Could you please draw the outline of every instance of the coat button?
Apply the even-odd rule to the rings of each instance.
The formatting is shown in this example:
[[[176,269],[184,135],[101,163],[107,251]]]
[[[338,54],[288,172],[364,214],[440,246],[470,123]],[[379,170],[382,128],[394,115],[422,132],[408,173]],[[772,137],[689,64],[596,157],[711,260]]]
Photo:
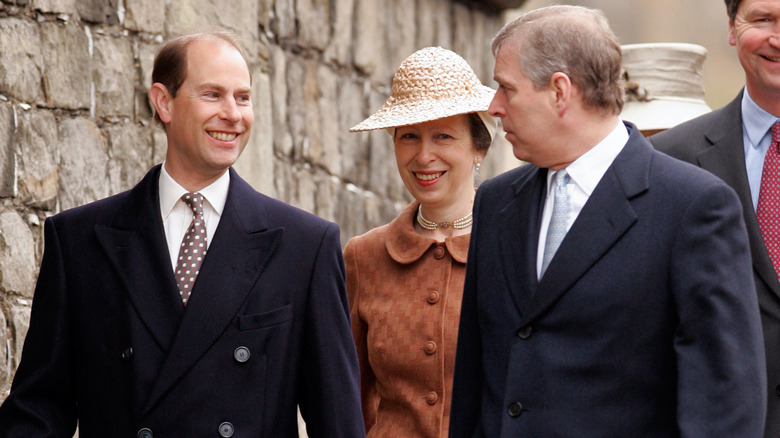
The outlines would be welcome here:
[[[233,436],[234,434],[234,426],[229,422],[224,422],[219,425],[219,435],[224,438],[229,438]]]
[[[241,347],[236,348],[234,352],[234,358],[237,362],[241,363],[244,363],[248,361],[250,356],[250,352],[249,349],[243,346],[239,346]]]
[[[439,398],[438,394],[434,391],[431,391],[426,397],[426,403],[430,405],[435,405],[437,402]]]
[[[526,326],[517,330],[516,334],[518,338],[525,340],[530,338],[532,334],[533,330],[531,326]]]
[[[428,296],[426,301],[430,304],[435,304],[439,301],[440,297],[440,295],[438,291],[432,291]]]
[[[122,351],[121,358],[125,361],[129,361],[133,356],[133,351],[132,347],[127,347]]]
[[[137,438],[153,438],[153,434],[151,430],[148,428],[141,428],[137,433]]]
[[[435,353],[437,349],[437,344],[433,341],[427,341],[424,347],[424,350],[426,354],[431,355]]]
[[[508,408],[508,412],[511,417],[515,418],[521,415],[523,408],[522,404],[518,402],[514,402],[510,404]]]
[[[434,250],[433,255],[435,259],[440,260],[445,257],[445,249],[441,246],[437,246]]]

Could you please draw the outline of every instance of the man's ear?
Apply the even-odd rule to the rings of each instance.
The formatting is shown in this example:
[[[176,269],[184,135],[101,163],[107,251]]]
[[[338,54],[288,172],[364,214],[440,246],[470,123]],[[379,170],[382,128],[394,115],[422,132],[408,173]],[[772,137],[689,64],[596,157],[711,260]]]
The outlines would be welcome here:
[[[556,72],[551,76],[548,87],[551,93],[550,94],[553,104],[557,111],[559,116],[562,116],[569,107],[571,103],[573,89],[573,85],[568,75],[562,72]]]
[[[152,86],[149,92],[149,98],[157,114],[162,122],[166,124],[171,122],[172,117],[172,104],[173,98],[170,94],[166,86],[156,81]]]
[[[735,26],[733,21],[729,19],[728,30],[728,43],[732,46],[736,46],[737,43],[736,32]]]

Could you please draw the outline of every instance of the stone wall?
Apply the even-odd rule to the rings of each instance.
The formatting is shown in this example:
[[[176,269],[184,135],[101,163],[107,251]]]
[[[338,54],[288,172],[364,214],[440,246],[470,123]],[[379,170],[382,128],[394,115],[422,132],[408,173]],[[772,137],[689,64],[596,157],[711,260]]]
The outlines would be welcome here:
[[[414,50],[434,44],[455,50],[470,62],[484,82],[489,83],[493,62],[488,43],[503,23],[500,15],[480,9],[479,2],[456,2],[445,0],[125,0],[0,0],[0,400],[7,394],[26,333],[35,282],[43,248],[42,233],[46,216],[128,189],[165,156],[166,141],[163,132],[153,124],[147,96],[155,51],[167,37],[214,24],[235,30],[247,43],[254,83],[255,126],[253,138],[235,167],[256,189],[341,224],[342,241],[392,219],[409,198],[397,174],[389,136],[383,132],[352,134],[347,130],[380,106],[387,96],[394,68]],[[483,169],[483,177],[513,163],[495,149]]]

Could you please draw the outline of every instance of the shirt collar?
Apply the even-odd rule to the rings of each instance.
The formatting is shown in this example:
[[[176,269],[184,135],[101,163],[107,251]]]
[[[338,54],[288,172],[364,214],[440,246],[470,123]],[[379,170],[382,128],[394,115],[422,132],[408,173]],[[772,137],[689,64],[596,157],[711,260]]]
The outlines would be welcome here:
[[[767,133],[777,118],[760,107],[752,98],[749,94],[747,88],[745,88],[741,105],[744,129],[753,148],[758,148],[761,140]]]
[[[162,163],[159,181],[159,187],[160,207],[163,220],[166,220],[176,204],[187,191],[170,176],[165,168],[165,163]],[[225,171],[218,179],[200,191],[206,201],[217,214],[221,216],[226,202],[230,179],[229,172]]]
[[[569,165],[566,170],[570,176],[572,181],[578,185],[589,197],[614,160],[622,150],[628,140],[629,136],[627,129],[622,121],[618,119],[617,125],[605,138],[592,148]],[[556,172],[548,172],[548,189],[550,186],[550,179]]]

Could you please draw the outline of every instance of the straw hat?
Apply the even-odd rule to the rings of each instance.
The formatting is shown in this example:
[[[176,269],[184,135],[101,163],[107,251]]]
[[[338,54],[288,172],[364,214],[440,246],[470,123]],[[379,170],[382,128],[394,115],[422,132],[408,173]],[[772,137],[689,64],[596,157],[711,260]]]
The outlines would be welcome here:
[[[416,124],[466,113],[483,112],[480,116],[493,138],[496,121],[486,113],[495,91],[489,87],[483,85],[467,62],[462,57],[451,51],[438,47],[428,47],[417,51],[404,60],[396,71],[392,84],[392,94],[377,112],[350,129],[351,132],[392,128]]]
[[[647,43],[623,45],[623,68],[627,76],[627,98],[621,116],[625,120],[632,122],[642,131],[656,132],[667,129],[688,120],[711,111],[704,99],[705,94],[702,75],[702,66],[708,51],[700,45],[683,43]]]

